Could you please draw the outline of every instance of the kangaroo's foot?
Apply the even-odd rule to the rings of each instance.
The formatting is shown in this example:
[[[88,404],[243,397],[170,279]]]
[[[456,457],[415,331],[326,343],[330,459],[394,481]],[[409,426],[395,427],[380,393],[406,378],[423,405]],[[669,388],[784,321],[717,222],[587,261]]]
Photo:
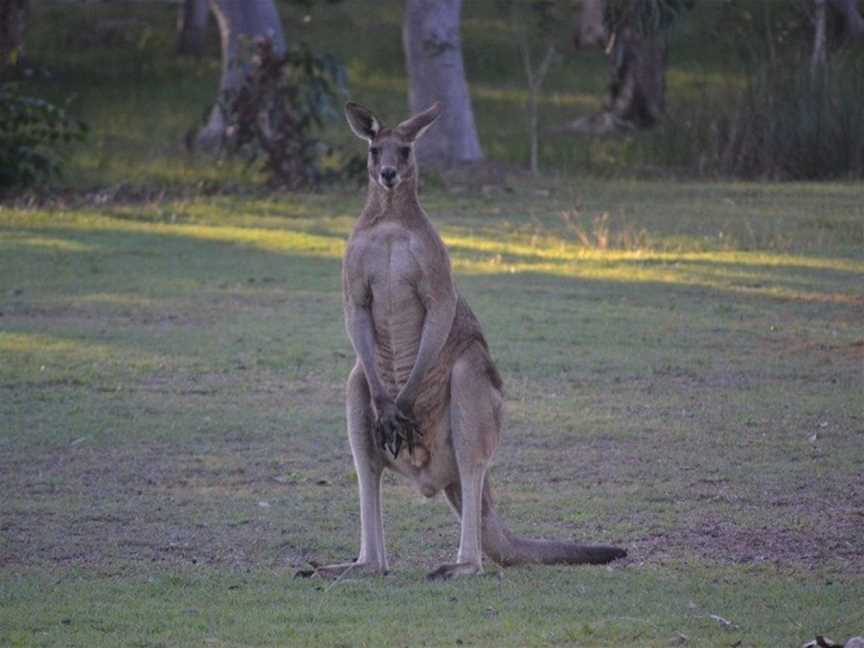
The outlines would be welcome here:
[[[481,565],[470,563],[456,563],[452,564],[445,564],[440,566],[428,574],[425,578],[429,581],[442,580],[447,580],[455,577],[479,575],[483,575],[484,573]]]
[[[370,561],[366,562],[355,561],[328,565],[320,565],[310,561],[311,569],[306,569],[295,571],[295,577],[305,578],[314,577],[318,577],[328,579],[336,579],[345,577],[374,576],[383,576],[388,573],[387,569],[375,562]]]

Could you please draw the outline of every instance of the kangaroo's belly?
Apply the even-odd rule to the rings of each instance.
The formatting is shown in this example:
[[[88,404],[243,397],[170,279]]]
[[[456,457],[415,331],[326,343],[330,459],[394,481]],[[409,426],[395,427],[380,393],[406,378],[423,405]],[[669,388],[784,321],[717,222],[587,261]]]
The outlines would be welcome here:
[[[376,362],[379,376],[393,399],[407,381],[416,359],[425,318],[425,309],[410,286],[400,285],[397,278],[390,287],[373,293],[373,314],[376,342]]]
[[[417,291],[418,282],[422,280],[423,273],[417,259],[411,250],[411,235],[406,229],[394,224],[382,224],[372,233],[375,253],[366,255],[366,268],[372,295],[372,310],[376,347],[376,362],[379,376],[393,399],[407,381],[417,357],[426,311]]]

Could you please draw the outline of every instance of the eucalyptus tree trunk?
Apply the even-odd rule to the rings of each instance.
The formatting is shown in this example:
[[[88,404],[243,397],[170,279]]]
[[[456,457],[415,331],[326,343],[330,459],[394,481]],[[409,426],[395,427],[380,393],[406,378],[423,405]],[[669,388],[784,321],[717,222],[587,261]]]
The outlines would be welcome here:
[[[579,12],[578,22],[574,36],[575,45],[580,48],[605,47],[608,41],[609,36],[604,17],[606,6],[606,0],[582,0]]]
[[[608,102],[608,111],[616,122],[625,127],[643,129],[653,127],[665,111],[665,90],[666,48],[662,37],[656,33],[641,33],[628,25],[616,32],[610,55],[610,92]]]
[[[210,13],[208,0],[184,0],[179,8],[178,19],[178,29],[176,50],[178,54],[199,57],[203,54],[205,45]]]
[[[472,107],[464,70],[460,33],[460,19],[462,0],[406,0],[403,21],[403,43],[410,86],[409,101],[411,113],[417,113],[427,108],[436,101],[442,101],[444,109],[431,134],[417,142],[417,155],[421,162],[440,168],[445,168],[459,163],[480,161],[483,155],[476,130]]]
[[[864,18],[859,11],[858,0],[813,0],[814,10],[813,14],[814,32],[813,48],[811,54],[810,67],[811,77],[816,77],[824,68],[827,62],[828,39],[827,28],[827,9],[829,8],[840,18],[839,45],[847,45],[852,42],[864,39]]]
[[[196,143],[198,148],[211,151],[219,148],[223,141],[225,126],[225,119],[219,99],[239,89],[248,70],[248,66],[243,57],[249,54],[251,42],[256,38],[263,37],[272,39],[276,54],[283,54],[286,48],[286,42],[280,19],[273,0],[210,0],[210,6],[217,20],[220,33],[222,56],[222,69],[217,100],[211,111],[207,124],[198,134]]]
[[[605,108],[602,112],[570,122],[557,131],[589,135],[603,135],[651,128],[661,119],[665,112],[666,41],[662,32],[656,28],[647,29],[639,23],[639,16],[652,0],[620,0],[626,10],[625,17],[613,28],[607,50],[609,61],[609,91]]]
[[[0,71],[16,64],[23,54],[24,46],[24,33],[29,6],[28,0],[0,0]]]
[[[826,32],[826,0],[814,0],[814,7],[815,11],[814,20],[814,41],[811,55],[810,68],[811,78],[815,78],[822,72],[827,61]]]
[[[847,41],[859,41],[864,39],[864,17],[860,14],[858,0],[830,0],[830,4],[833,9],[842,16],[843,22],[843,38]]]

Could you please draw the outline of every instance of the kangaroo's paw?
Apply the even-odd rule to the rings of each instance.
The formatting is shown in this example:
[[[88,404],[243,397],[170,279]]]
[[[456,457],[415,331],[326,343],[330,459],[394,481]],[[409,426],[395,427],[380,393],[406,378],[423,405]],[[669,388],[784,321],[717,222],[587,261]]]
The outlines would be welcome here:
[[[481,565],[470,563],[455,563],[442,565],[426,575],[426,580],[430,581],[441,580],[447,580],[455,577],[481,575],[484,573]]]
[[[326,579],[350,578],[364,576],[382,576],[388,573],[384,567],[376,563],[352,561],[350,562],[327,565],[318,565],[317,563],[309,562],[312,568],[299,570],[295,573],[295,577],[305,578],[314,577],[318,577]]]

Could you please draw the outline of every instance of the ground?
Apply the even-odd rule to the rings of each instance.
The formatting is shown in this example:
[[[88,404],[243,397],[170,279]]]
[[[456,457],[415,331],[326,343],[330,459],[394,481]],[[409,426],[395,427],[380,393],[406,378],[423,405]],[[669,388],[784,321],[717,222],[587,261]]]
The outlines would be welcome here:
[[[356,484],[344,427],[343,383],[353,359],[341,322],[340,253],[362,199],[359,192],[110,200],[86,195],[0,209],[0,549],[0,644],[105,646],[268,645],[798,645],[822,632],[839,639],[861,632],[860,603],[864,598],[864,406],[864,256],[864,219],[859,186],[712,184],[590,180],[530,182],[516,178],[505,188],[453,194],[431,186],[423,199],[452,252],[459,286],[483,323],[507,389],[505,436],[492,476],[503,516],[519,534],[621,544],[630,557],[607,568],[530,567],[500,571],[488,562],[489,578],[426,585],[422,574],[455,554],[459,528],[441,497],[427,501],[399,478],[385,479],[386,535],[394,573],[386,578],[327,582],[293,579],[296,567],[355,556],[360,536]]]
[[[424,202],[452,252],[458,284],[482,322],[507,388],[504,440],[492,475],[502,516],[523,535],[621,544],[630,556],[606,568],[525,567],[501,571],[487,562],[489,577],[428,585],[422,575],[455,556],[459,527],[441,497],[428,501],[392,475],[385,479],[386,535],[393,573],[385,579],[294,580],[295,568],[356,556],[360,534],[356,484],[344,427],[343,384],[353,360],[341,321],[339,257],[363,198],[350,181],[315,195],[265,194],[256,166],[188,154],[183,142],[212,104],[221,66],[215,29],[203,60],[177,58],[172,51],[177,8],[169,2],[123,3],[33,3],[26,53],[32,68],[21,89],[57,101],[91,126],[87,141],[63,151],[64,175],[47,189],[3,199],[0,215],[0,646],[222,646],[609,645],[795,646],[822,632],[838,640],[864,632],[864,476],[864,210],[860,184],[689,183],[639,150],[675,146],[676,138],[573,139],[555,136],[555,126],[601,108],[609,77],[603,52],[570,52],[550,72],[540,101],[542,178],[476,187],[425,173]],[[348,69],[350,98],[373,107],[389,124],[405,118],[407,85],[400,45],[400,2],[390,0],[374,13],[363,3],[319,3],[305,14],[282,2],[287,36],[341,56]],[[526,88],[517,46],[496,2],[465,2],[462,30],[466,67],[481,141],[497,175],[527,163]],[[734,51],[704,47],[719,22],[702,11],[671,35],[668,101],[671,113],[687,115],[685,99],[741,86],[746,75]],[[322,137],[355,153],[363,148],[339,119],[329,122]]]

